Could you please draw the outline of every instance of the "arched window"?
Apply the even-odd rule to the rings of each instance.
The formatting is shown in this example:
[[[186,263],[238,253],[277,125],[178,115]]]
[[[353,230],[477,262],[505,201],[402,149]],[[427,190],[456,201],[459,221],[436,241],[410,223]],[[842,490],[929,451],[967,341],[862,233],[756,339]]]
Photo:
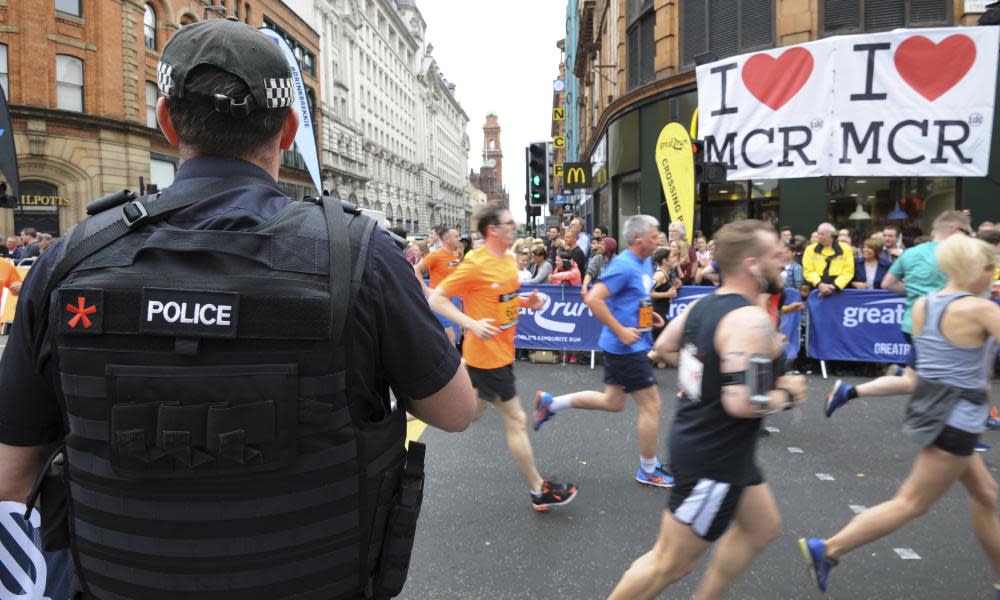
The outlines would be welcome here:
[[[156,29],[157,31],[156,15],[151,5],[146,3],[144,9],[144,17],[143,21],[144,25],[144,31],[145,47],[152,50],[157,50],[157,42]]]

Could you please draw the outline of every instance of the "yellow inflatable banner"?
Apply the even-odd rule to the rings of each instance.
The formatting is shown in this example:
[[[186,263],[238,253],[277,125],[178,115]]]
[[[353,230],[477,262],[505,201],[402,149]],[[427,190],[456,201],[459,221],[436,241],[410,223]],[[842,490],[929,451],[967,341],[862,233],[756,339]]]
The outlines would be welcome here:
[[[664,127],[659,136],[656,146],[656,160],[663,190],[671,221],[684,223],[687,241],[691,244],[694,227],[694,205],[695,197],[694,174],[694,158],[689,133],[681,123],[671,122]]]

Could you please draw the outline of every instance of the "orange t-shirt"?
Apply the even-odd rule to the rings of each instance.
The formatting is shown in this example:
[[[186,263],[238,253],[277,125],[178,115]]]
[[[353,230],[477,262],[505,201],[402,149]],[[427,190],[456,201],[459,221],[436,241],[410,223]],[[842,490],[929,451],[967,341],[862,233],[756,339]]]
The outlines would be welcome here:
[[[484,246],[470,252],[454,272],[441,283],[440,287],[447,296],[458,296],[462,298],[464,313],[476,320],[490,318],[494,319],[492,324],[501,329],[500,333],[488,340],[483,340],[471,333],[466,335],[463,344],[463,356],[468,365],[482,369],[496,369],[513,363],[515,352],[514,343],[520,304],[519,290],[520,284],[515,258],[509,252],[500,257],[493,256]]]
[[[15,283],[21,282],[21,277],[15,266],[7,260],[0,258],[0,291],[4,288],[8,288]]]
[[[461,261],[461,256],[458,251],[450,252],[445,248],[441,248],[428,254],[424,259],[424,263],[429,273],[429,287],[435,288],[457,268]]]

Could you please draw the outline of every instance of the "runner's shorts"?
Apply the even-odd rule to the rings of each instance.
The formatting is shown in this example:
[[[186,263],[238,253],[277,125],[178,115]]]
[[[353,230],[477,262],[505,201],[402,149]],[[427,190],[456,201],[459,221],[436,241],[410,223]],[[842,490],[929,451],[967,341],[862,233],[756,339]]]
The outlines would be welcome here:
[[[674,486],[670,490],[668,507],[677,521],[692,528],[696,536],[713,543],[725,532],[734,517],[742,492],[747,486],[730,484],[696,476],[686,477],[678,475]],[[756,485],[763,483],[762,479],[751,484]]]
[[[477,389],[479,397],[484,400],[492,402],[497,400],[506,401],[517,395],[512,364],[494,369],[481,369],[467,365],[467,369],[473,386]]]
[[[961,429],[946,425],[937,438],[933,441],[933,445],[951,454],[958,456],[971,456],[980,438],[979,434],[965,431]]]
[[[657,384],[651,363],[646,352],[639,352],[627,354],[614,354],[606,352],[604,356],[604,384],[620,386],[628,393],[648,388]]]

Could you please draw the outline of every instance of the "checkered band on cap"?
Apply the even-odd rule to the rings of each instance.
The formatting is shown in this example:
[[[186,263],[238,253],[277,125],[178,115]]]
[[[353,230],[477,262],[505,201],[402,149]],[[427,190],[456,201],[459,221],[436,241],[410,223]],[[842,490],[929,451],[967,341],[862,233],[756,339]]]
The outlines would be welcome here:
[[[174,86],[172,75],[174,67],[161,61],[158,65],[157,70],[157,82],[158,88],[163,94],[168,95],[172,93]]]
[[[293,99],[293,83],[292,78],[267,78],[264,83],[266,95],[267,108],[271,109],[291,106]]]

